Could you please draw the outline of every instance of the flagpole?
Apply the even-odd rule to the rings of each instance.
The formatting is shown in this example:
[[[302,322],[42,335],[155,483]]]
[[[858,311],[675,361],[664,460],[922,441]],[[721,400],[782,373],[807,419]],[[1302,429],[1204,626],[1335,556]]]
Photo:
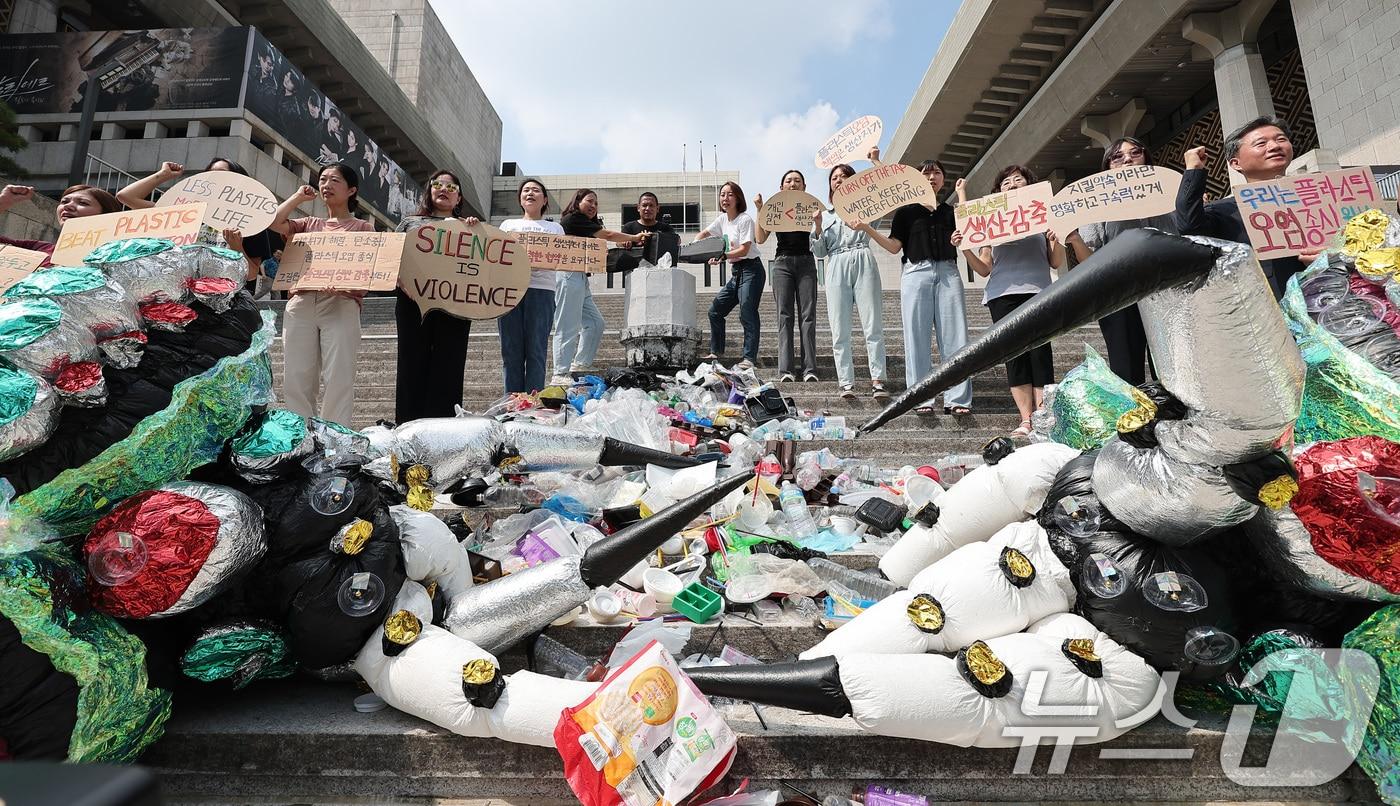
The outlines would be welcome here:
[[[686,172],[687,144],[683,143],[682,171],[683,177],[683,195],[682,218],[682,231],[684,231],[686,226],[687,220],[686,216],[688,207],[688,182]]]

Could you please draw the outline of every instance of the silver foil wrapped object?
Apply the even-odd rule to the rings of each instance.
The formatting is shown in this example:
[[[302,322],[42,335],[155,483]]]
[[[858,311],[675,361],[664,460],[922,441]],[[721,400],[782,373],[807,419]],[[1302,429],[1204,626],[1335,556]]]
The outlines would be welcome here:
[[[1315,552],[1308,531],[1289,506],[1276,511],[1264,508],[1245,525],[1245,531],[1260,557],[1276,574],[1302,590],[1329,599],[1381,602],[1400,602],[1400,594],[1392,593],[1376,583],[1352,575],[1330,564]]]
[[[555,559],[469,589],[451,600],[443,625],[455,635],[472,642],[487,652],[499,654],[585,602],[592,592],[582,579],[580,568],[582,557],[574,555]]]
[[[370,436],[371,445],[382,449],[387,448],[397,456],[400,466],[427,465],[431,470],[433,488],[440,488],[458,479],[484,475],[497,468],[508,469],[512,472],[540,472],[585,469],[597,463],[605,443],[602,436],[526,422],[501,423],[486,417],[467,416],[451,418],[425,418],[404,423],[393,429],[393,440],[384,440],[381,435]]]
[[[49,298],[61,307],[65,319],[90,331],[102,349],[110,365],[127,368],[139,363],[141,351],[125,346],[121,350],[109,351],[104,347],[104,340],[139,331],[141,322],[135,299],[97,268],[86,267],[52,267],[36,271],[5,291],[4,297],[8,299],[33,298]]]
[[[46,298],[24,298],[0,304],[0,357],[52,383],[69,364],[98,359],[98,353],[92,333],[67,321],[58,303]]]
[[[1253,518],[1258,507],[1240,498],[1230,487],[1220,469],[1209,465],[1184,463],[1172,458],[1161,448],[1143,450],[1135,448],[1114,437],[1103,446],[1096,459],[1093,472],[1093,488],[1102,505],[1133,531],[1173,546],[1186,545]]]
[[[5,461],[28,452],[45,443],[52,434],[59,421],[59,401],[51,385],[42,379],[21,370],[0,366],[0,461]]]
[[[163,250],[145,249],[109,249],[113,244],[104,245],[86,258],[87,264],[99,266],[118,286],[123,287],[136,303],[172,302],[186,302],[189,298],[189,283],[194,275],[193,265],[167,241]],[[112,242],[119,245],[131,245],[135,241],[149,241],[153,239]]]
[[[1222,466],[1256,457],[1276,447],[1286,448],[1301,407],[1305,365],[1262,271],[1249,246],[1205,238],[1191,239],[1221,249],[1221,256],[1206,277],[1155,293],[1139,303],[1154,363],[1162,383],[1191,410],[1184,420],[1159,422],[1155,430],[1162,449],[1177,461]]]
[[[504,449],[507,453],[503,458],[516,472],[548,472],[587,469],[598,463],[604,444],[604,436],[523,421],[513,421],[502,424]]]
[[[267,551],[262,509],[251,499],[242,493],[224,486],[197,482],[175,482],[162,486],[164,490],[193,498],[205,504],[209,511],[219,519],[220,526],[214,546],[194,577],[175,603],[152,618],[162,618],[187,611],[206,602],[229,587],[251,569]]]
[[[247,264],[242,253],[227,248],[206,244],[194,244],[177,249],[182,258],[190,264],[196,278],[219,278],[231,281],[241,288],[244,284],[247,271]]]

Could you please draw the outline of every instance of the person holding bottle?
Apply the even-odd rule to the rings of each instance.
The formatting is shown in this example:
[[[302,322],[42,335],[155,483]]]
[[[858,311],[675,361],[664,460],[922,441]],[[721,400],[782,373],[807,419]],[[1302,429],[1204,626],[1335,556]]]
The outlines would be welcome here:
[[[833,340],[833,355],[842,398],[854,399],[854,362],[851,346],[852,331],[851,308],[853,303],[859,314],[865,342],[873,396],[880,401],[890,396],[886,388],[886,360],[883,342],[882,302],[882,284],[875,256],[870,247],[872,229],[866,222],[852,228],[832,212],[828,218],[819,210],[814,219],[812,250],[816,257],[825,258],[825,280],[828,318]],[[828,173],[829,201],[843,181],[857,173],[849,164],[838,164]]]

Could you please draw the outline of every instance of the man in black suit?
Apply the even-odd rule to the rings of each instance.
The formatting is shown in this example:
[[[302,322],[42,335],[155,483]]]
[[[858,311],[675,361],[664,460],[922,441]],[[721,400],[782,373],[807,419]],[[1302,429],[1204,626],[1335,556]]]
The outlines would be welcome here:
[[[1206,182],[1205,159],[1208,146],[1199,146],[1185,152],[1185,170],[1178,194],[1174,218],[1180,234],[1201,235],[1248,244],[1250,240],[1233,194],[1207,204],[1203,199]],[[1243,175],[1248,183],[1281,178],[1294,157],[1288,125],[1278,117],[1266,116],[1252,120],[1229,135],[1225,143],[1225,155],[1230,167]],[[1315,252],[1297,257],[1287,257],[1260,261],[1276,298],[1282,298],[1288,279],[1308,265],[1317,256]]]

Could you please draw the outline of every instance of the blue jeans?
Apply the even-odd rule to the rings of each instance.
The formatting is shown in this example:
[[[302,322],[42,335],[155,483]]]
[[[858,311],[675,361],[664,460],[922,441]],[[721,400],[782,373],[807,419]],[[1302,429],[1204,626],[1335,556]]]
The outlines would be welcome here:
[[[553,349],[554,353],[554,374],[561,376],[568,375],[573,364],[591,368],[597,355],[605,323],[594,301],[588,282],[588,274],[581,272],[557,272],[555,300]]]
[[[715,297],[708,311],[711,332],[710,347],[712,353],[723,356],[725,349],[725,318],[737,305],[740,309],[740,319],[744,333],[743,358],[757,364],[759,347],[760,325],[758,309],[766,279],[762,262],[757,258],[749,258],[733,263],[730,279]]]
[[[553,320],[555,303],[553,291],[529,287],[517,306],[498,320],[506,393],[538,391],[544,387],[550,331]]]
[[[956,261],[926,261],[906,265],[901,280],[901,306],[906,358],[905,372],[907,385],[912,386],[932,372],[932,334],[936,334],[940,359],[945,361],[967,344],[967,324],[963,283],[958,274]],[[971,406],[971,381],[965,381],[944,391],[944,407]]]

